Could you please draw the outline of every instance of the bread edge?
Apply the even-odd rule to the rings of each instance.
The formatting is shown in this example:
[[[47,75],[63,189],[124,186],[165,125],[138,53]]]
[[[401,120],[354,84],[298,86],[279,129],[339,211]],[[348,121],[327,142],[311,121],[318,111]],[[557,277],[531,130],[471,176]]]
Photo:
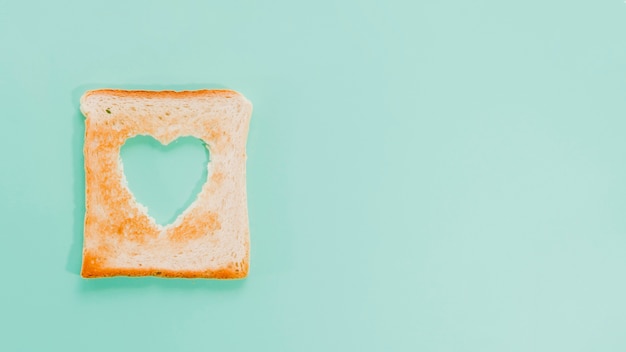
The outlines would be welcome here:
[[[102,95],[114,97],[129,98],[159,98],[186,98],[218,96],[226,98],[232,98],[237,97],[245,100],[250,104],[252,103],[242,94],[236,91],[227,89],[211,89],[189,90],[173,91],[175,90],[136,90],[114,89],[107,88],[103,89],[89,90],[82,95],[80,100],[81,110],[83,113],[82,108],[87,98],[94,95]]]
[[[130,277],[149,277],[172,278],[192,279],[196,278],[209,279],[243,279],[247,277],[249,267],[247,262],[240,271],[230,268],[203,271],[199,270],[172,270],[152,268],[139,269],[135,268],[103,268],[82,265],[81,274],[81,278],[88,279],[107,278],[123,276]]]

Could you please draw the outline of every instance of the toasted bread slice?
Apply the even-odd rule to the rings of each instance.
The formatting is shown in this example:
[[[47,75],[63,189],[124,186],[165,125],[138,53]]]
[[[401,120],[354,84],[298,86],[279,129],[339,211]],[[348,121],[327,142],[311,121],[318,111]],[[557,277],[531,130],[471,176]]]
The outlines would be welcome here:
[[[231,90],[165,91],[131,91],[106,89],[86,92],[82,97],[80,108],[86,119],[84,150],[86,181],[86,206],[83,258],[81,275],[86,278],[117,276],[147,276],[230,279],[247,277],[249,263],[249,229],[245,178],[246,144],[252,105],[243,95]],[[137,202],[127,186],[120,158],[120,149],[127,139],[138,135],[149,135],[166,145],[182,136],[193,136],[205,142],[210,151],[207,180],[196,199],[172,224],[162,226],[149,216],[145,207]]]

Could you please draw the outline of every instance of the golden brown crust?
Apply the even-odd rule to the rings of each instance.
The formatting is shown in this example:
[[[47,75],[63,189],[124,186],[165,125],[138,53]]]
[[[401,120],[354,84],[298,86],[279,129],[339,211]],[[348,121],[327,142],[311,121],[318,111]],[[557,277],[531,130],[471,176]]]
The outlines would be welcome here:
[[[193,270],[172,270],[152,268],[108,268],[101,265],[98,257],[85,253],[81,276],[84,278],[96,278],[120,276],[138,277],[141,276],[151,276],[167,278],[196,278],[219,279],[242,279],[247,277],[249,267],[247,261],[240,263],[240,265],[231,265],[227,267],[214,270],[195,271]]]
[[[238,96],[242,96],[241,94],[233,90],[221,89],[211,90],[207,89],[199,90],[188,90],[178,91],[168,90],[160,91],[138,90],[106,89],[87,91],[83,97],[84,99],[92,95],[106,95],[118,97],[143,98],[189,98],[209,96],[221,96],[227,98]]]
[[[165,268],[141,267],[141,263],[131,267],[110,264],[111,257],[119,257],[120,245],[124,248],[147,248],[165,237],[169,246],[178,250],[196,239],[204,239],[210,242],[217,241],[213,236],[224,227],[218,211],[192,205],[175,223],[164,227],[158,225],[135,205],[134,197],[123,183],[123,175],[119,168],[119,150],[128,138],[141,134],[151,135],[165,144],[183,135],[195,136],[211,146],[211,155],[216,157],[225,152],[231,153],[240,146],[234,145],[230,134],[226,132],[217,117],[206,117],[192,125],[175,120],[163,121],[161,116],[154,116],[144,113],[116,110],[112,108],[96,112],[105,119],[91,119],[88,115],[94,111],[83,111],[87,117],[84,146],[86,185],[85,244],[81,276],[87,278],[117,276],[146,276],[233,279],[247,277],[249,244],[247,239],[248,231],[246,226],[245,233],[245,258],[241,261],[222,267],[203,270],[172,270]],[[86,92],[81,100],[81,104],[93,95],[126,98],[145,98],[149,99],[218,97],[223,98],[239,97],[245,99],[241,94],[228,90],[168,91],[133,91],[109,89]],[[212,198],[227,179],[226,174],[229,170],[218,164],[210,176],[211,184],[197,197]],[[247,209],[245,215],[247,225]]]

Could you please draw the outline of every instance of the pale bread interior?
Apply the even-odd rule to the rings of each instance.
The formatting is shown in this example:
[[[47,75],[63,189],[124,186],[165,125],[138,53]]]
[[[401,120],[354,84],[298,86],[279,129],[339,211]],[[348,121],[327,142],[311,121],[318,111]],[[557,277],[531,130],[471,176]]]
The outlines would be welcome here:
[[[251,103],[239,93],[226,90],[207,90],[180,92],[164,91],[160,92],[146,91],[98,90],[85,93],[81,99],[81,110],[87,119],[84,146],[86,181],[86,207],[82,277],[97,277],[123,275],[132,276],[150,275],[172,277],[240,278],[247,276],[249,262],[249,231],[245,180],[246,142],[252,109]],[[196,199],[172,224],[161,226],[147,213],[147,209],[136,201],[126,183],[119,154],[121,147],[127,139],[138,135],[150,135],[165,145],[182,136],[193,136],[205,142],[210,150],[207,180]]]

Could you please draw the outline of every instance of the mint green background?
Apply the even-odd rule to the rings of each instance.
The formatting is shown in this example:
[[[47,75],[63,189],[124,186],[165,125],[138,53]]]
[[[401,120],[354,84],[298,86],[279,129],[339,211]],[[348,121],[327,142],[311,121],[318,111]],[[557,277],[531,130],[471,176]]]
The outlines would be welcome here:
[[[0,351],[110,351],[125,350],[172,351],[625,351],[626,345],[626,4],[618,0],[434,1],[374,2],[370,1],[248,2],[16,2],[0,1],[0,216],[2,227],[0,234]],[[84,128],[77,101],[84,90],[101,87],[164,89],[227,87],[243,92],[255,105],[248,143],[248,191],[252,245],[250,278],[232,282],[120,278],[88,281],[79,277],[84,188],[81,151]]]

